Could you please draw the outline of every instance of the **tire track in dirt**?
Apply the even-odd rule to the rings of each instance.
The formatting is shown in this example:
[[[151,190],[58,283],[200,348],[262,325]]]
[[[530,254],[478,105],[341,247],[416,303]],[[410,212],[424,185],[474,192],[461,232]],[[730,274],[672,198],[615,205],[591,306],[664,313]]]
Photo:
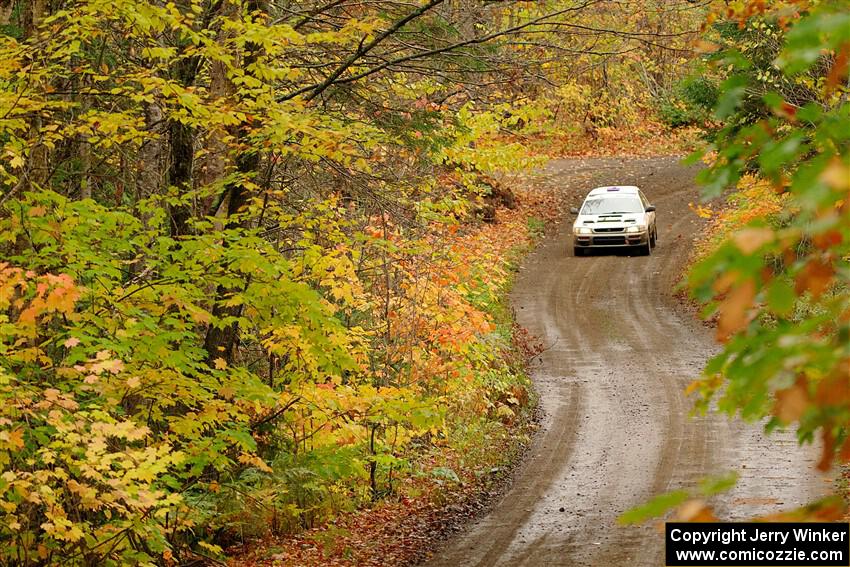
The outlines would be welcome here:
[[[691,405],[682,392],[716,349],[708,330],[680,311],[672,295],[700,222],[687,206],[697,198],[692,169],[681,166],[675,158],[556,160],[542,173],[543,181],[569,193],[576,204],[592,186],[613,183],[640,185],[658,210],[659,245],[650,258],[611,254],[582,258],[571,258],[570,218],[527,260],[512,295],[518,321],[546,344],[533,375],[544,416],[540,430],[509,491],[490,513],[448,543],[428,564],[433,566],[564,565],[600,567],[620,563],[626,565],[662,565],[663,541],[655,526],[618,527],[616,516],[659,492],[690,485],[703,476],[745,467],[739,487],[716,501],[717,510],[729,518],[742,518],[801,503],[822,491],[825,484],[811,476],[813,451],[794,449],[790,434],[765,440],[758,425],[741,424],[716,415],[688,418]],[[772,450],[778,443],[784,446],[779,458]]]

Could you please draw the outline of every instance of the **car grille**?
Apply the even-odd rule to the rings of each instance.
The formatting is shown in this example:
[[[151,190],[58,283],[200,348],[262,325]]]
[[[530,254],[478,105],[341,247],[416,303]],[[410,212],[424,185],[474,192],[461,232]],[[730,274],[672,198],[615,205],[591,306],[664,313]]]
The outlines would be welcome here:
[[[626,239],[624,235],[619,235],[615,236],[595,236],[593,239],[593,244],[598,245],[625,245]]]
[[[622,232],[625,230],[624,227],[613,227],[605,228],[599,227],[601,228],[593,228],[594,232],[599,233],[611,233]]]

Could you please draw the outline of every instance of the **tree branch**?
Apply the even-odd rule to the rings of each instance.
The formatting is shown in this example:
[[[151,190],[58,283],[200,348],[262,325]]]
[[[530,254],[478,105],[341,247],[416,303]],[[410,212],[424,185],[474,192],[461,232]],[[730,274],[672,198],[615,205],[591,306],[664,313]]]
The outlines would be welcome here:
[[[361,45],[321,83],[300,88],[279,98],[279,102],[291,99],[302,94],[312,91],[306,100],[311,100],[320,94],[337,81],[337,79],[359,59],[368,53],[389,37],[405,26],[409,22],[419,17],[446,0],[430,0],[428,2],[410,13],[379,34],[369,42]]]
[[[596,2],[598,0],[590,0],[580,5],[549,13],[524,23],[483,36],[473,38],[442,47],[419,52],[387,61],[376,66],[346,78],[338,80],[337,85],[356,81],[395,65],[409,61],[456,50],[466,46],[485,43],[502,36],[512,34],[532,26],[551,23],[544,21],[570,12],[580,10]]]

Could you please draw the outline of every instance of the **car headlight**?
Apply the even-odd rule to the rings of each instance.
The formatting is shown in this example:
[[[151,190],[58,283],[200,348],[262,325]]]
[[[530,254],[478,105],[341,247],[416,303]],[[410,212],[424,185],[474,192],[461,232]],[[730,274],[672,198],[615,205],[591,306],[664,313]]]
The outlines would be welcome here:
[[[642,232],[646,230],[646,226],[637,225],[633,225],[635,226],[630,226],[626,228],[626,232],[629,233],[638,233]]]
[[[592,229],[588,227],[578,227],[574,228],[574,234],[581,235],[588,235],[592,233]]]

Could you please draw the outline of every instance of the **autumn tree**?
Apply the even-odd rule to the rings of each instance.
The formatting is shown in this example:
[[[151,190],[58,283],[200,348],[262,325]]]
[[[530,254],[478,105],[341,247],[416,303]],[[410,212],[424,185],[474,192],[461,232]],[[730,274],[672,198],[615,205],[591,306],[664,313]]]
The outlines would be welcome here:
[[[493,345],[505,345],[487,312],[506,281],[510,244],[462,234],[502,176],[537,163],[514,135],[550,124],[549,85],[565,84],[584,67],[623,77],[621,56],[638,49],[648,53],[690,32],[667,28],[661,4],[653,16],[641,16],[640,6],[596,1],[502,3],[436,0],[418,3],[231,0],[0,2],[5,23],[0,38],[0,348],[0,560],[6,564],[163,564],[221,552],[218,546],[233,529],[298,529],[337,511],[391,493],[396,476],[411,473],[417,449],[442,442],[454,423],[509,422],[527,395],[525,381]],[[552,66],[574,52],[576,60],[557,69]]]

